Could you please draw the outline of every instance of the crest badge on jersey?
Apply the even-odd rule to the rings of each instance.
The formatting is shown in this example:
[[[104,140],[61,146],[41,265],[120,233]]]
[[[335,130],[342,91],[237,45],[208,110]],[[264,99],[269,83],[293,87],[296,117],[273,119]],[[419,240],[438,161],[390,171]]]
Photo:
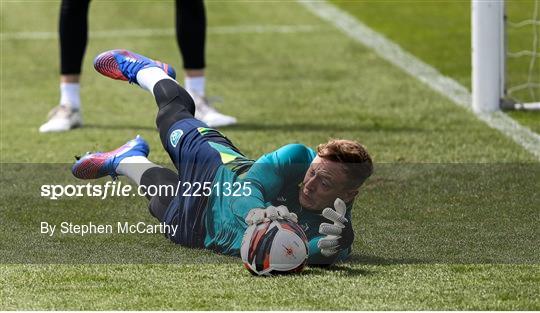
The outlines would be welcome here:
[[[181,129],[177,129],[172,132],[170,136],[170,143],[175,149],[180,139],[183,134],[183,132]]]

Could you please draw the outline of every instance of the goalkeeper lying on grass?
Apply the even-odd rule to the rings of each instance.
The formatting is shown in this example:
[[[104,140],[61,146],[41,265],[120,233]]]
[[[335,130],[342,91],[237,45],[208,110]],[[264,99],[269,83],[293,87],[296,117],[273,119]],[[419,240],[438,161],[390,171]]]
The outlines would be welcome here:
[[[156,121],[163,145],[179,173],[154,164],[147,159],[149,148],[146,142],[139,136],[112,152],[86,154],[75,163],[72,170],[75,176],[82,179],[93,179],[109,175],[114,178],[119,175],[125,175],[139,185],[150,186],[177,186],[180,180],[182,188],[177,195],[161,195],[150,197],[149,209],[152,215],[168,225],[179,225],[176,234],[168,234],[169,239],[184,246],[210,249],[223,254],[239,255],[242,238],[248,224],[258,223],[265,219],[286,218],[297,221],[309,239],[308,265],[327,265],[346,258],[350,253],[354,235],[351,223],[351,208],[359,188],[372,173],[372,161],[367,151],[357,142],[346,140],[333,140],[319,146],[316,152],[302,144],[289,144],[254,161],[247,158],[222,134],[194,118],[194,102],[187,92],[175,82],[175,71],[168,65],[125,50],[114,50],[101,53],[94,61],[95,70],[106,76],[135,83],[153,94],[159,109]]]

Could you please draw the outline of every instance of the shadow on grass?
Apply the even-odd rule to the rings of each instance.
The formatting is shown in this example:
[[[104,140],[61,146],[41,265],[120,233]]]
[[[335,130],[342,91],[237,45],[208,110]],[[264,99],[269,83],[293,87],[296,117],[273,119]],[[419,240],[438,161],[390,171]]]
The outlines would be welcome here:
[[[228,126],[218,128],[224,131],[230,130],[234,131],[307,131],[348,132],[352,131],[375,132],[375,131],[396,132],[419,133],[424,131],[424,129],[404,126],[384,125],[377,124],[371,125],[350,125],[328,124],[304,123],[285,124],[281,123],[272,124],[240,123],[239,124]],[[146,130],[150,131],[158,129],[156,127],[152,127],[129,124],[110,124],[106,125],[102,124],[85,124],[82,129],[98,129],[121,130]]]
[[[386,258],[370,255],[353,255],[346,261],[349,263],[356,264],[379,265],[384,265],[407,264],[420,264],[433,263],[428,260],[417,259],[413,258]]]
[[[329,274],[341,276],[370,276],[375,274],[375,271],[362,268],[354,267],[339,264],[337,265],[333,265],[329,267],[321,267],[311,266],[306,268],[300,275],[313,276],[325,276]]]
[[[429,263],[428,261],[417,259],[395,258],[397,259],[379,257],[370,255],[353,255],[344,263],[339,263],[328,267],[322,266],[321,267],[315,266],[311,266],[305,269],[300,275],[323,276],[329,274],[341,276],[370,276],[374,275],[378,272],[372,269],[360,268],[359,265],[386,265],[409,264],[418,264]]]
[[[128,124],[105,124],[107,125],[101,124],[86,124],[81,128],[84,129],[98,129],[119,130],[144,130],[153,131],[151,130],[157,131],[157,127],[151,127],[138,125]]]
[[[360,268],[359,265],[387,265],[410,264],[421,264],[430,263],[429,261],[420,259],[398,258],[385,258],[369,255],[354,255],[343,263],[338,263],[328,267],[326,266],[308,266],[300,275],[320,276],[324,276],[330,273],[334,275],[343,276],[369,276],[374,275],[378,272],[372,269]]]
[[[423,132],[424,130],[420,128],[409,127],[405,126],[381,125],[380,124],[368,125],[352,125],[328,124],[306,123],[295,123],[291,124],[281,123],[270,124],[266,123],[265,124],[247,123],[238,123],[240,124],[219,128],[225,130],[256,131],[330,131],[328,132],[335,131],[362,131],[366,132],[375,131],[398,132],[408,132],[410,133]]]

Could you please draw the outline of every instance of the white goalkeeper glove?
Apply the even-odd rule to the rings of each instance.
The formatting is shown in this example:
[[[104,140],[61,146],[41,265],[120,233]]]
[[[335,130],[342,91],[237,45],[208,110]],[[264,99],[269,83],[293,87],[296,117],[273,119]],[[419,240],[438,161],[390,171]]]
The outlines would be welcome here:
[[[245,219],[245,221],[249,226],[255,224],[255,225],[266,221],[273,221],[279,219],[287,219],[293,221],[296,223],[298,222],[297,214],[289,212],[286,206],[281,205],[277,207],[272,206],[268,206],[266,209],[256,208],[249,211]]]
[[[328,257],[337,254],[342,249],[352,244],[354,240],[354,234],[351,223],[345,218],[346,210],[346,205],[344,201],[339,198],[337,198],[334,203],[334,209],[330,208],[325,208],[322,213],[323,216],[333,222],[333,224],[325,223],[321,223],[319,229],[319,233],[325,236],[318,241],[317,245],[321,250],[321,254]]]

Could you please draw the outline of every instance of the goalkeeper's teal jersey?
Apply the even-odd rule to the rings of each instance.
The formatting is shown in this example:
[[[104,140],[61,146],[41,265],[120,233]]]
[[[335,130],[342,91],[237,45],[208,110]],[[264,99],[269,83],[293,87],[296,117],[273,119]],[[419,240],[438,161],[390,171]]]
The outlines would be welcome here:
[[[213,192],[209,199],[206,211],[205,222],[206,235],[204,243],[205,247],[221,253],[232,255],[239,255],[243,235],[247,227],[245,218],[250,210],[254,208],[265,208],[270,205],[284,205],[298,216],[298,223],[306,233],[309,241],[309,264],[323,264],[329,261],[322,256],[317,245],[318,240],[323,237],[318,233],[319,225],[323,222],[332,223],[321,215],[302,209],[299,203],[299,190],[305,174],[316,155],[315,151],[301,144],[290,144],[263,156],[256,161],[246,159],[239,154],[223,146],[215,147],[221,154],[226,163],[219,167],[213,182]],[[350,246],[341,252],[338,258],[344,260],[350,253]],[[350,220],[351,215],[350,206],[347,210],[346,218]]]

